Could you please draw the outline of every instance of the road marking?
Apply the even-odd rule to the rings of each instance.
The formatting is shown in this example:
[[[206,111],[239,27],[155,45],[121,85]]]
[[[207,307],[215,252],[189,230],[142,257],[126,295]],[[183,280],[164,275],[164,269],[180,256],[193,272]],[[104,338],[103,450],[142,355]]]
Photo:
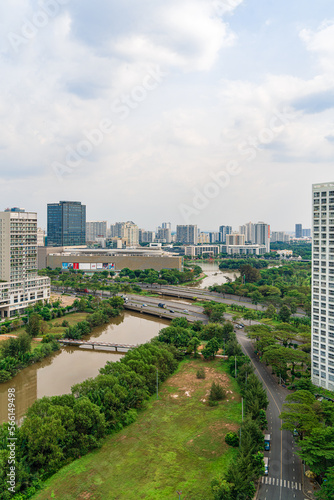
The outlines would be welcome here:
[[[284,480],[284,487],[286,487],[286,480]]]

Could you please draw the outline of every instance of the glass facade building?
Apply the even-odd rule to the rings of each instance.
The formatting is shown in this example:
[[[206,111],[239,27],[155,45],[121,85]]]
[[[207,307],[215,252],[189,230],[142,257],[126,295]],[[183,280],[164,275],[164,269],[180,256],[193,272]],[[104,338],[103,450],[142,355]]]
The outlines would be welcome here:
[[[80,246],[86,244],[86,206],[81,204],[81,202],[61,201],[58,203],[48,204],[47,209],[47,246]]]

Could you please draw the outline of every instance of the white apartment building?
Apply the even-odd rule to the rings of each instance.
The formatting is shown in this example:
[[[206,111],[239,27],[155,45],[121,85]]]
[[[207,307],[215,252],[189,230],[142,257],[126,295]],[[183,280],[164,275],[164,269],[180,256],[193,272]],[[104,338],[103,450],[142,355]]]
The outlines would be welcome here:
[[[334,391],[334,183],[313,184],[313,244],[312,267],[312,349],[311,353],[312,365],[312,382],[316,385]]]
[[[107,234],[107,221],[90,221],[86,222],[86,242],[93,242],[98,238],[106,238]]]
[[[37,274],[37,213],[26,212],[22,209],[8,209],[0,214],[0,319],[14,316],[16,311],[21,311],[40,300],[48,300],[50,297],[50,280],[46,277],[39,277]]]
[[[176,229],[177,231],[176,238],[177,242],[196,245],[198,244],[198,229],[197,225],[177,225]]]
[[[207,254],[213,257],[217,256],[220,252],[220,246],[218,245],[190,245],[184,247],[186,257],[187,256],[189,256],[193,258],[196,257],[200,256],[204,254]]]
[[[238,245],[240,246],[245,245],[245,234],[233,233],[226,236],[226,245],[229,246],[234,245]]]

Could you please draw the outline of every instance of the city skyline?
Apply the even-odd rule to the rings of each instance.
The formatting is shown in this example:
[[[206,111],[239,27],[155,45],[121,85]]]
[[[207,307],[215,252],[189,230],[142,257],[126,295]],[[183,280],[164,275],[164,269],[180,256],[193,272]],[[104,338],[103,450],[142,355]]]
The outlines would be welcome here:
[[[193,224],[212,230],[225,222],[236,227],[242,223],[247,209],[247,220],[269,220],[274,230],[293,230],[296,221],[309,228],[311,219],[311,184],[331,179],[334,136],[332,122],[333,97],[332,84],[334,42],[333,3],[327,0],[314,4],[296,0],[293,10],[286,0],[277,4],[242,0],[171,2],[158,1],[153,4],[121,4],[114,2],[58,2],[58,10],[40,15],[42,7],[26,0],[19,4],[1,6],[3,42],[0,70],[7,77],[1,81],[3,116],[0,147],[3,165],[0,176],[0,194],[4,207],[17,203],[40,214],[39,225],[46,227],[45,205],[52,200],[79,199],[89,207],[87,220],[101,220],[107,212],[109,220],[132,220],[134,212],[142,227],[154,228],[157,220],[169,219],[174,224]]]

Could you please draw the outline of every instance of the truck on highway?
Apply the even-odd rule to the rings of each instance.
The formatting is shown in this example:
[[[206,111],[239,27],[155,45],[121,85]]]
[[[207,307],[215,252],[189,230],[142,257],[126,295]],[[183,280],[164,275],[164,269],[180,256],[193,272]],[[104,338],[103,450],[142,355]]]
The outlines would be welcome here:
[[[271,439],[270,434],[266,434],[264,437],[264,447],[265,451],[269,451],[270,449],[270,441]]]
[[[165,308],[165,304],[164,303],[160,303],[159,302],[158,307],[163,308]]]
[[[264,464],[265,470],[264,475],[268,475],[269,471],[269,459],[268,457],[264,457]]]

